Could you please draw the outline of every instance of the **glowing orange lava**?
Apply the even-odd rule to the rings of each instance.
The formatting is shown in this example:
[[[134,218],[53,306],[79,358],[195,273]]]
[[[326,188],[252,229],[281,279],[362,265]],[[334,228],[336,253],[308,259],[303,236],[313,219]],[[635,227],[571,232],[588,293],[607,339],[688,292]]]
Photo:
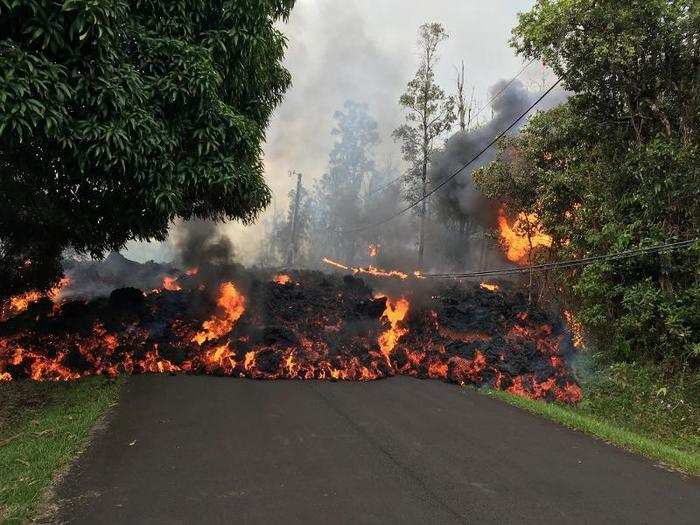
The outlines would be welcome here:
[[[386,308],[381,319],[386,319],[390,324],[390,328],[380,335],[379,340],[380,350],[387,360],[387,362],[391,367],[390,357],[399,339],[408,332],[408,329],[398,327],[399,323],[404,320],[408,312],[410,304],[407,299],[403,298],[394,301],[387,299]]]
[[[351,267],[324,257],[322,261],[327,264],[342,270],[350,271],[354,274],[364,274],[379,277],[383,277],[398,278],[404,280],[408,278],[409,274],[396,270],[385,270],[377,268],[372,265],[365,268],[363,267]],[[420,272],[414,272],[414,276],[421,278]]]
[[[276,276],[273,280],[276,284],[283,285],[285,285],[291,282],[291,277],[285,274],[281,274]]]
[[[35,302],[39,300],[42,296],[41,292],[37,291],[30,291],[23,294],[11,297],[9,300],[11,309],[14,314],[20,313],[26,310],[30,304]]]
[[[192,339],[201,345],[206,341],[219,338],[229,333],[237,320],[241,317],[245,310],[245,298],[236,288],[232,282],[227,282],[221,285],[217,305],[223,312],[223,316],[214,316],[210,319],[204,322],[202,326],[203,330],[194,335]]]
[[[481,283],[480,286],[481,289],[493,292],[499,291],[500,287],[498,284],[491,283]]]
[[[504,208],[499,209],[498,223],[501,240],[506,249],[506,258],[512,262],[523,263],[528,261],[531,249],[535,249],[541,247],[550,247],[552,244],[552,237],[546,234],[537,227],[538,219],[537,215],[533,213],[530,214],[520,213],[513,225],[509,224]],[[528,239],[528,229],[530,234]]]
[[[182,290],[182,288],[177,282],[177,278],[168,276],[166,276],[163,280],[163,288],[170,291],[178,291]]]

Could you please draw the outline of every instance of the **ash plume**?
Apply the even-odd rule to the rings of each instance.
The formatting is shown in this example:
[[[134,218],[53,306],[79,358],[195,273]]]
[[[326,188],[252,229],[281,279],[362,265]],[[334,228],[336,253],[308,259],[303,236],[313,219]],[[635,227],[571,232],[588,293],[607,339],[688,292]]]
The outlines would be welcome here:
[[[235,252],[233,244],[230,238],[220,231],[220,225],[212,221],[198,220],[179,223],[176,229],[173,242],[176,254],[175,264],[185,271],[196,272],[199,281],[206,284],[215,284],[235,274],[239,266],[235,261]]]

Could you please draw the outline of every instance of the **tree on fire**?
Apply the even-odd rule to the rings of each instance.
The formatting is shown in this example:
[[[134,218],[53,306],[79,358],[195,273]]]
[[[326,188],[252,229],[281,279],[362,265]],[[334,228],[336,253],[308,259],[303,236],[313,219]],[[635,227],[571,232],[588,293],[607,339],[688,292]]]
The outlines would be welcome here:
[[[532,10],[521,15],[511,43],[520,54],[545,61],[563,81],[566,88],[574,93],[565,105],[535,116],[520,135],[503,143],[497,160],[474,176],[479,187],[488,195],[506,203],[510,212],[535,212],[554,240],[555,258],[570,259],[697,237],[700,152],[698,137],[700,42],[700,12],[691,0],[652,0],[631,3],[585,0],[576,2],[540,0]],[[579,319],[614,357],[632,360],[643,356],[697,363],[700,353],[700,327],[697,316],[700,284],[697,278],[698,245],[691,250],[597,263],[580,270],[561,272],[558,284],[579,307]]]
[[[394,131],[394,138],[401,142],[403,155],[409,166],[406,199],[412,202],[426,195],[428,179],[427,172],[438,139],[450,130],[456,119],[454,97],[449,96],[435,83],[435,67],[438,61],[438,47],[448,36],[443,25],[439,23],[427,23],[420,26],[418,44],[420,59],[419,67],[414,78],[408,83],[405,93],[399,98],[399,103],[405,110],[405,123]],[[427,200],[423,200],[419,208],[420,219],[418,249],[418,265],[422,268],[423,262]]]
[[[129,239],[165,239],[170,221],[176,218],[235,219],[250,223],[269,202],[270,192],[262,177],[261,146],[268,120],[290,83],[290,76],[281,63],[287,42],[274,23],[289,16],[295,0],[267,0],[260,2],[213,0],[203,2],[136,0],[97,2],[90,0],[0,0],[0,249],[0,297],[36,287],[46,289],[60,277],[62,252],[67,248],[94,255],[121,248]]]

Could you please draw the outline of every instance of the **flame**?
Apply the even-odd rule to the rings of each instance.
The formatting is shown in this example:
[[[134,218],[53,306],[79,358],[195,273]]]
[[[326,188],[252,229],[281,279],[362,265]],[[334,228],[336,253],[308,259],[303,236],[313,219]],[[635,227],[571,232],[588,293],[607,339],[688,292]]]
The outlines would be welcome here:
[[[203,330],[194,335],[192,339],[201,345],[206,341],[213,339],[217,339],[229,333],[238,319],[241,317],[245,310],[245,298],[236,288],[232,282],[227,282],[220,286],[220,292],[217,304],[220,309],[223,310],[224,316],[222,317],[216,315],[204,322],[202,326]]]
[[[283,285],[285,285],[291,282],[291,277],[288,275],[284,274],[280,274],[276,276],[275,276],[273,280],[276,284]]]
[[[183,289],[177,282],[177,278],[175,277],[166,276],[163,280],[163,288],[170,291],[179,291]]]
[[[67,276],[62,277],[57,286],[53,287],[47,292],[47,296],[54,302],[59,302],[62,298],[63,293],[67,287],[68,287],[72,284],[72,280]]]
[[[378,244],[369,244],[367,253],[369,257],[377,257],[379,252],[379,248],[382,246]]]
[[[22,312],[26,310],[29,306],[31,304],[41,299],[43,295],[38,291],[30,291],[23,294],[17,295],[10,298],[9,302],[12,313],[17,314]]]
[[[381,352],[385,356],[387,363],[391,366],[389,359],[399,339],[407,333],[409,329],[403,328],[399,328],[398,324],[404,320],[408,312],[410,304],[407,299],[403,298],[393,301],[387,298],[385,310],[381,318],[389,322],[390,328],[381,334],[379,338],[379,344]]]
[[[480,286],[481,289],[493,292],[499,291],[500,287],[498,284],[491,283],[481,283]]]
[[[539,230],[538,226],[538,218],[536,214],[532,213],[530,214],[520,213],[513,225],[509,224],[504,208],[500,208],[499,211],[498,223],[501,239],[506,248],[506,256],[509,261],[519,263],[526,262],[529,258],[530,250],[542,247],[550,247],[552,244],[552,237]],[[528,228],[531,230],[529,240],[527,233]]]

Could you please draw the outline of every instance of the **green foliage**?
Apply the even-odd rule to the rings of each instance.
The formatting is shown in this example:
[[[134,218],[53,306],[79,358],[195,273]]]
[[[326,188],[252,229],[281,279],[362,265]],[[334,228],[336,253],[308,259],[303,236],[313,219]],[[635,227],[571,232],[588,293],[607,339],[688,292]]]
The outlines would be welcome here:
[[[516,48],[527,56],[542,58],[563,78],[565,85],[576,93],[564,105],[533,117],[520,135],[503,143],[497,160],[475,174],[475,182],[484,193],[505,203],[509,211],[534,211],[555,242],[550,257],[570,259],[695,238],[699,230],[698,196],[700,192],[700,146],[698,142],[698,81],[696,74],[700,60],[700,38],[690,1],[611,2],[541,1],[528,13],[522,15],[514,31]],[[564,290],[590,333],[612,357],[633,360],[642,357],[697,362],[700,337],[700,284],[697,271],[700,246],[698,242],[692,249],[595,264],[555,276],[555,291]]]
[[[583,384],[585,395],[580,404],[576,407],[577,411],[607,420],[618,426],[639,432],[644,435],[662,440],[681,450],[700,454],[700,376],[696,373],[684,371],[670,375],[660,367],[633,362],[631,363],[617,363],[605,366],[587,382]]]
[[[130,239],[164,239],[170,222],[177,217],[252,221],[271,199],[263,177],[261,145],[269,118],[290,83],[290,76],[281,63],[286,45],[284,36],[275,28],[275,22],[288,16],[294,0],[213,0],[207,1],[157,0],[0,0],[0,270],[3,274],[0,296],[35,287],[46,288],[60,276],[60,254],[66,248],[95,255],[121,247]]]
[[[532,400],[492,389],[488,394],[572,428],[588,433],[606,441],[647,456],[664,464],[695,475],[700,475],[700,377],[697,371],[679,370],[670,372],[656,365],[634,362],[605,365],[595,370],[589,379],[582,380],[583,400],[577,405],[563,405]]]
[[[406,198],[410,201],[415,200],[423,195],[423,188],[426,178],[427,167],[437,145],[437,140],[450,130],[456,119],[454,97],[447,96],[444,91],[435,81],[435,67],[438,61],[438,46],[449,37],[441,23],[425,23],[419,29],[418,49],[420,54],[419,66],[414,78],[409,81],[404,94],[400,96],[399,103],[405,111],[405,123],[396,129],[393,133],[394,138],[401,143],[403,156],[409,166]]]

